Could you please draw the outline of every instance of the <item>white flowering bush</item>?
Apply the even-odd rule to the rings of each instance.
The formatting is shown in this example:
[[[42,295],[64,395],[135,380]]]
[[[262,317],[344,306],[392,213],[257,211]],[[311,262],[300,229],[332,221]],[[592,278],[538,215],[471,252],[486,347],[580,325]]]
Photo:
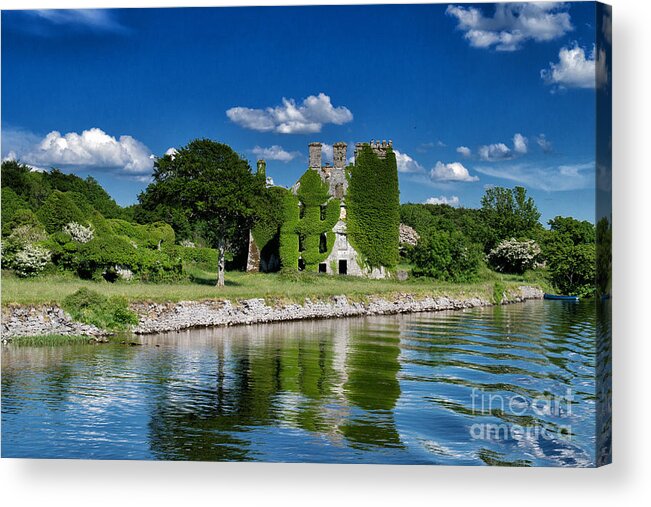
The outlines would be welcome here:
[[[186,240],[181,240],[179,244],[181,245],[179,246],[190,248],[195,248],[195,243],[189,240],[185,239]]]
[[[125,267],[119,266],[115,266],[115,270],[118,277],[123,280],[127,281],[131,281],[133,278],[133,271]]]
[[[536,267],[540,260],[541,248],[534,240],[519,241],[513,238],[501,241],[494,249],[490,251],[487,257],[490,264],[497,272],[521,274],[527,270]]]
[[[51,257],[51,253],[46,249],[36,246],[28,244],[16,253],[12,261],[12,266],[18,276],[24,277],[35,276],[44,270]]]
[[[29,224],[23,224],[25,225],[20,225],[14,228],[8,238],[9,242],[22,247],[23,246],[41,241],[47,239],[47,235],[43,228]]]
[[[63,227],[63,232],[69,234],[74,241],[81,243],[86,243],[93,239],[94,235],[94,230],[91,225],[87,227],[75,222],[70,222]]]

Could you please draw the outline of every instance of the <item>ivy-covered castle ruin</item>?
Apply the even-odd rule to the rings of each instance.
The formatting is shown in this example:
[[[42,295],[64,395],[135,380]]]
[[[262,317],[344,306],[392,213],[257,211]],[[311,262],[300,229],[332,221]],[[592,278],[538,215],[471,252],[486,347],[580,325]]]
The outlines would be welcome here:
[[[399,196],[396,160],[391,141],[373,141],[369,143],[356,143],[353,163],[348,163],[347,144],[340,142],[333,144],[333,165],[322,163],[322,143],[314,142],[309,144],[308,169],[290,189],[273,187],[276,203],[268,203],[266,213],[250,233],[247,271],[293,270],[383,278],[397,264],[399,235]],[[262,160],[258,162],[258,171],[265,171],[266,165]]]

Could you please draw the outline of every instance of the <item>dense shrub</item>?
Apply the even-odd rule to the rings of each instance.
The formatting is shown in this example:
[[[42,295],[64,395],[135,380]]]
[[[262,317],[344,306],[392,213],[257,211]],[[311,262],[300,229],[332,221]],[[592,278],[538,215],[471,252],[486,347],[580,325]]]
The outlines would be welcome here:
[[[124,220],[114,219],[107,221],[112,233],[118,236],[123,236],[127,237],[135,242],[137,246],[148,248],[158,248],[169,245],[173,245],[175,241],[175,233],[171,226],[163,222],[157,222],[150,224],[143,225],[131,223]]]
[[[495,270],[504,273],[522,274],[527,270],[535,267],[538,263],[540,259],[541,250],[539,245],[533,240],[527,240],[519,241],[514,238],[506,240],[502,240],[494,249],[490,251],[487,257],[490,264]]]
[[[28,244],[38,243],[47,239],[47,235],[43,228],[38,224],[25,223],[25,224],[16,226],[12,231],[8,238],[8,242],[10,242],[20,246],[24,246]]]
[[[29,207],[26,201],[20,197],[9,187],[3,187],[1,193],[1,208],[2,230],[3,234],[8,234],[10,230],[8,226],[17,211],[21,209],[28,209]]]
[[[178,278],[182,272],[182,263],[180,259],[169,255],[163,251],[134,247],[126,238],[119,236],[107,236],[95,238],[87,243],[80,245],[73,255],[75,260],[78,273],[82,278],[89,278],[98,279],[103,276],[110,278],[117,277],[118,270],[127,268],[137,275],[140,280],[150,282],[172,280]]]
[[[19,209],[13,214],[12,218],[5,224],[3,221],[3,230],[6,224],[7,230],[7,234],[10,235],[13,230],[22,226],[28,226],[37,229],[43,230],[43,226],[36,215],[30,209]]]
[[[400,219],[398,177],[395,154],[389,148],[385,159],[379,158],[368,144],[357,153],[355,164],[349,167],[349,186],[346,200],[347,208],[347,227],[349,240],[369,267],[392,267],[396,265],[399,257],[399,227]]]
[[[89,223],[86,216],[80,209],[70,195],[57,190],[51,193],[45,202],[38,210],[36,214],[48,233],[53,233],[62,230],[64,226],[69,223],[74,222],[87,226]]]
[[[476,278],[482,263],[482,256],[480,246],[469,242],[460,232],[434,232],[420,241],[413,251],[412,256],[414,267],[412,271],[415,276],[425,276],[445,281],[460,282],[472,281]]]
[[[75,320],[96,326],[102,329],[114,330],[125,329],[130,325],[134,325],[138,323],[138,318],[136,314],[130,310],[126,298],[119,296],[107,297],[93,290],[83,288],[66,297],[63,301],[63,307]]]
[[[206,268],[214,270],[217,265],[218,259],[218,251],[214,249],[201,247],[191,247],[180,245],[176,245],[172,247],[168,247],[165,251],[170,257],[178,258],[183,262],[201,265]]]

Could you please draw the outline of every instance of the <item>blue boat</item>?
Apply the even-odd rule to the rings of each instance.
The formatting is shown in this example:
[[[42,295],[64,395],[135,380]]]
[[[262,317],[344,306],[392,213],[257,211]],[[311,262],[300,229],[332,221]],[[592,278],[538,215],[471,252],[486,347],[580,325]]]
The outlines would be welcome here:
[[[579,300],[579,296],[573,296],[561,295],[549,294],[545,293],[544,295],[544,299],[551,300],[556,300],[567,301],[578,302]]]

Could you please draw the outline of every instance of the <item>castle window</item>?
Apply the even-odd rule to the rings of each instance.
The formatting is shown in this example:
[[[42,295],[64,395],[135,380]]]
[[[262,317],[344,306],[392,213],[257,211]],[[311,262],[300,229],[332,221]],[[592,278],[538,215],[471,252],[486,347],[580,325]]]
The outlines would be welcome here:
[[[298,241],[299,247],[299,252],[301,252],[305,251],[304,238],[304,236],[299,234],[298,236],[299,242]]]
[[[323,221],[325,220],[326,216],[326,205],[321,205],[320,208],[320,220]]]
[[[326,233],[321,233],[320,237],[319,248],[319,253],[325,253],[327,250],[327,238]]]
[[[301,202],[299,202],[299,219],[301,219],[304,217],[305,211],[305,205]]]
[[[327,267],[326,263],[320,263],[319,266],[319,273],[327,273]]]

